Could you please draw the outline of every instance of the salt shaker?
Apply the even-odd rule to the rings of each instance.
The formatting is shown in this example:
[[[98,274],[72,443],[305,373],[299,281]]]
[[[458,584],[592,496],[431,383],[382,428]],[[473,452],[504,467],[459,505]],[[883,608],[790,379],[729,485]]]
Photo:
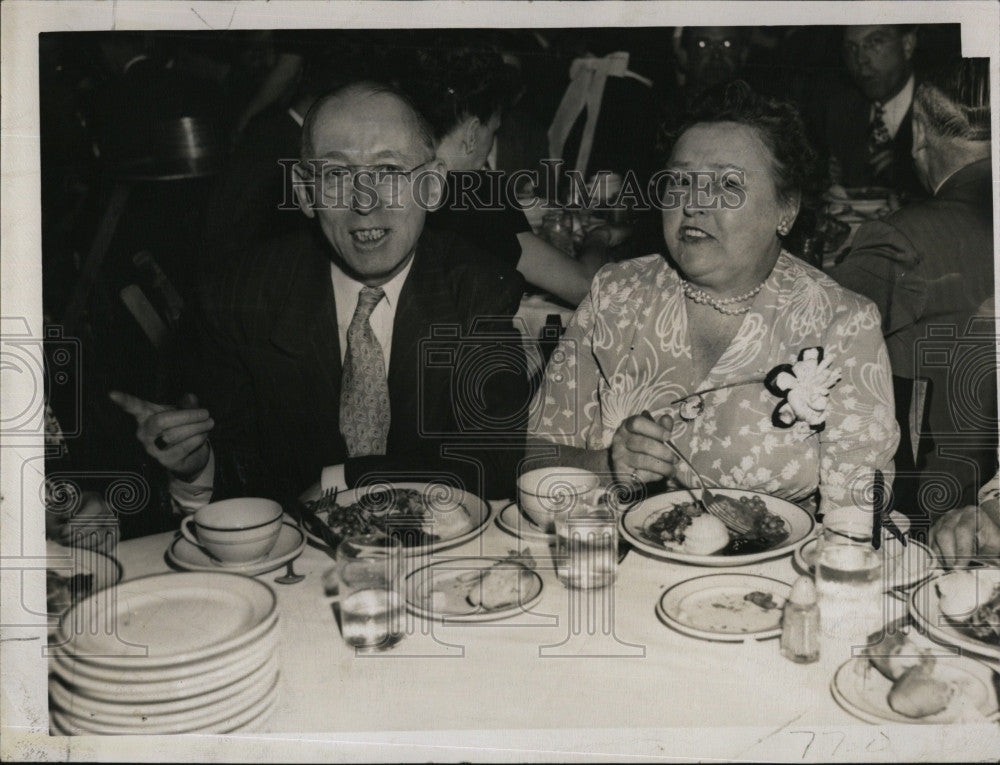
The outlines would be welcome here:
[[[811,663],[817,661],[819,657],[820,625],[820,615],[815,587],[812,579],[806,576],[801,576],[795,581],[783,612],[780,646],[782,655],[796,663]]]

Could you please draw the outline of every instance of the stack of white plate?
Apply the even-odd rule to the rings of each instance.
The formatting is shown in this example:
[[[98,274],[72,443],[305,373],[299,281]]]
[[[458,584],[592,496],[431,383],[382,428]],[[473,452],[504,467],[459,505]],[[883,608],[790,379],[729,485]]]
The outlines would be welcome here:
[[[209,572],[161,574],[129,581],[85,599],[64,614],[59,624],[49,680],[51,730],[56,735],[207,733],[247,732],[261,729],[276,701],[278,678],[276,597],[269,585],[237,574]]]

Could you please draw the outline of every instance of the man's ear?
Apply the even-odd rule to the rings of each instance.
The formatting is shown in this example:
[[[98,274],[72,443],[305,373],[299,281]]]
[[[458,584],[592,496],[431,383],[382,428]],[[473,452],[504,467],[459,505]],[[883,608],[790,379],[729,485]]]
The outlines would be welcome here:
[[[476,152],[479,140],[479,132],[481,123],[478,117],[473,116],[466,119],[463,127],[462,142],[462,146],[466,154],[470,155]]]
[[[907,61],[911,60],[916,49],[917,39],[916,30],[912,30],[903,34],[901,39],[902,41],[903,54]]]
[[[430,212],[437,209],[445,202],[447,183],[447,168],[444,162],[438,158],[428,164],[427,168],[419,173],[419,181],[416,186],[417,202]]]
[[[923,118],[918,110],[914,109],[911,117],[913,138],[912,141],[911,156],[916,157],[919,152],[927,149],[927,133]]]
[[[315,176],[299,161],[293,167],[293,188],[297,204],[301,211],[310,219],[315,217],[314,207],[318,191]]]

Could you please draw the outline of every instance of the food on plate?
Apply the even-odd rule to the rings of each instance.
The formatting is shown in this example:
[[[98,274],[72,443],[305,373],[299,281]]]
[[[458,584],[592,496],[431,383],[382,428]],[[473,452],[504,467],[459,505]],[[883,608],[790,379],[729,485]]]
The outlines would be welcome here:
[[[728,530],[724,523],[715,516],[706,513],[691,518],[689,523],[682,533],[684,534],[682,549],[686,552],[693,554],[711,554],[720,550],[728,544],[730,539]]]
[[[1000,585],[994,570],[981,569],[974,571],[954,571],[940,578],[935,585],[939,597],[938,606],[956,629],[986,643],[1000,646]]]
[[[93,589],[94,581],[94,575],[81,573],[65,576],[52,569],[47,569],[47,608],[49,614],[60,614],[74,604],[90,595]]]
[[[786,539],[789,534],[788,526],[781,517],[769,512],[761,497],[742,496],[738,500],[727,497],[718,497],[718,501],[723,501],[735,511],[740,519],[752,526],[750,533],[740,534],[728,528],[717,518],[707,513],[699,503],[691,502],[677,505],[661,513],[645,526],[643,534],[653,542],[671,550],[692,554],[712,554],[733,555],[753,553],[771,549]],[[720,526],[726,532],[726,538],[721,537]]]
[[[335,504],[329,509],[326,521],[337,540],[360,534],[383,533],[400,539],[404,546],[417,546],[455,537],[471,528],[472,524],[468,509],[459,501],[448,503],[438,501],[433,492],[397,488],[392,490],[369,492],[353,503],[345,506]]]
[[[936,584],[937,591],[939,596],[939,607],[942,613],[949,618],[961,620],[971,615],[978,605],[979,584],[976,575],[971,571],[954,571],[943,577]]]
[[[744,596],[744,600],[751,602],[765,610],[770,610],[780,608],[771,593],[767,593],[759,591],[754,591]]]
[[[898,679],[909,669],[920,664],[926,653],[913,643],[906,634],[897,631],[885,635],[879,643],[864,647],[863,654],[877,670],[888,679],[894,681]]]
[[[947,708],[955,692],[953,686],[933,676],[935,661],[932,657],[925,657],[920,663],[907,669],[894,683],[888,695],[888,702],[891,708],[898,713],[911,718],[920,718],[938,713]]]
[[[488,610],[493,610],[515,605],[520,602],[525,591],[524,581],[530,576],[529,571],[519,568],[515,569],[494,567],[484,571],[473,586],[466,597],[470,605],[483,607]]]

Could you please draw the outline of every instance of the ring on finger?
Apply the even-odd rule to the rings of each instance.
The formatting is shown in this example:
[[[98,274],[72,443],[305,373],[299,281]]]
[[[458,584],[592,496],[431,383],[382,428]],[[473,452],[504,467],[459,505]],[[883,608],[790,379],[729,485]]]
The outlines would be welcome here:
[[[163,438],[163,434],[162,433],[154,439],[154,443],[157,448],[161,450],[165,450],[170,448]]]
[[[631,481],[635,484],[640,484],[641,482],[638,475],[637,469],[633,468],[630,473]]]

